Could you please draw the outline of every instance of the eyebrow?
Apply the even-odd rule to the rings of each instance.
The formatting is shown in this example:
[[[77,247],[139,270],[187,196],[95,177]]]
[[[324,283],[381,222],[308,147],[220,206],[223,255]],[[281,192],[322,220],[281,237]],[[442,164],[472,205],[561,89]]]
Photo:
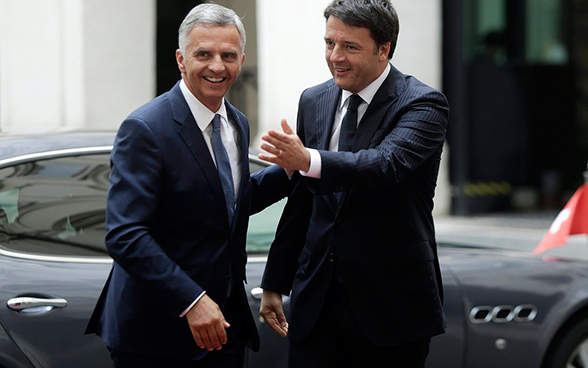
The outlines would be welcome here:
[[[343,41],[343,44],[352,46],[357,47],[361,47],[361,44],[357,43],[358,42],[348,41]],[[328,41],[335,42],[329,37],[324,37],[325,42],[326,41]]]

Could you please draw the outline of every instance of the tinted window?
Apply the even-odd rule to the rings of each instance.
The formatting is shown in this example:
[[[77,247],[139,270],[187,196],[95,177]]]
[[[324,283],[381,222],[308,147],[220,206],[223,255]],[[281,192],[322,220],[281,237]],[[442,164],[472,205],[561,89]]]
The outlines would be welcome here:
[[[86,256],[107,256],[104,243],[106,194],[109,182],[109,154],[98,154],[36,161],[0,169],[0,247],[13,251],[49,255]],[[247,252],[264,252],[268,250],[275,233],[278,221],[285,204],[285,199],[269,207],[262,212],[251,217],[247,241]],[[264,166],[257,163],[251,163],[251,172],[260,171]]]
[[[248,253],[267,252],[269,249],[275,235],[276,228],[286,202],[285,198],[261,212],[250,217],[250,220],[247,239],[247,249]],[[251,162],[250,167],[251,172],[256,172],[266,167],[254,162]]]
[[[109,154],[100,154],[35,161],[0,169],[0,245],[7,249],[20,252],[55,255],[86,256],[107,255],[104,244],[105,222],[105,207],[109,170]]]

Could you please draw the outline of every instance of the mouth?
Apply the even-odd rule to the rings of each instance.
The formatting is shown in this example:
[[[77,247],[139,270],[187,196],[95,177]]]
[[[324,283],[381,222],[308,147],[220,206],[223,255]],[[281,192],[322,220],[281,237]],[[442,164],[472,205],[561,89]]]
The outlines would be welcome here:
[[[204,77],[205,80],[212,83],[219,84],[225,81],[227,79],[225,78],[220,78],[208,77]]]
[[[333,69],[337,75],[342,75],[347,73],[351,71],[351,69],[349,68],[340,68],[334,67]]]

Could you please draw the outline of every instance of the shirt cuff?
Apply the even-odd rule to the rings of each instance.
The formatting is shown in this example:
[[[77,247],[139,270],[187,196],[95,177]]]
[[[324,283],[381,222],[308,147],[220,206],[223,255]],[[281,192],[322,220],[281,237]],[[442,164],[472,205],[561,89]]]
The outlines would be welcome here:
[[[301,175],[312,178],[320,179],[321,177],[322,161],[320,153],[316,149],[306,148],[310,155],[310,166],[308,172],[299,171]]]
[[[206,291],[203,291],[185,310],[181,313],[179,317],[181,318],[185,316],[200,299],[205,295]]]

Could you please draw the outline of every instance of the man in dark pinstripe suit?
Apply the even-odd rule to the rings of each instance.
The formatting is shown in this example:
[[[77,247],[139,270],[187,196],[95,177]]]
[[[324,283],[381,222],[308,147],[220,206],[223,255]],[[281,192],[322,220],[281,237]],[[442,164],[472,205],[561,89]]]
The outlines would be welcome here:
[[[334,0],[326,9],[326,57],[333,79],[304,91],[300,100],[296,134],[282,121],[283,132],[271,131],[262,138],[267,142],[261,147],[269,153],[259,156],[296,173],[291,179],[297,181],[283,214],[269,256],[262,284],[264,290],[261,312],[270,327],[290,340],[289,367],[423,367],[429,348],[430,338],[445,331],[446,323],[442,307],[442,289],[432,215],[434,194],[448,117],[448,103],[442,94],[410,76],[404,75],[390,64],[399,29],[397,14],[389,0]],[[281,295],[291,294],[290,326],[283,313]]]

